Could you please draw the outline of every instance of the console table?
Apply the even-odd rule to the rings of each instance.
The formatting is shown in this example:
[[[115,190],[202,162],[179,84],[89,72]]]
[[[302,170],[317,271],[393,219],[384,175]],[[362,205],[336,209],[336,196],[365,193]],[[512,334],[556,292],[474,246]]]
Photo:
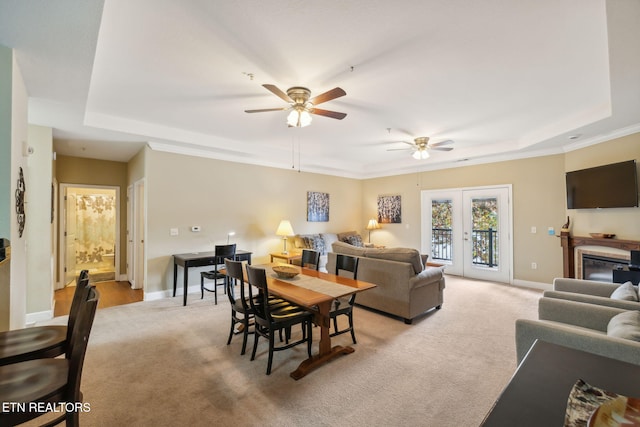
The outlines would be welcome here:
[[[484,420],[482,426],[503,427],[520,426],[518,427],[563,426],[569,394],[576,381],[580,379],[596,387],[631,397],[640,397],[640,366],[566,347],[537,340],[517,369],[514,375]]]
[[[183,284],[184,290],[183,301],[183,306],[186,306],[187,300],[188,278],[188,269],[191,267],[199,267],[225,263],[222,257],[216,257],[214,251],[208,252],[200,252],[180,254],[174,254],[173,291],[173,297],[176,297],[178,266],[183,266]],[[251,260],[252,252],[241,250],[236,250],[236,260],[241,261],[246,261],[251,265]]]

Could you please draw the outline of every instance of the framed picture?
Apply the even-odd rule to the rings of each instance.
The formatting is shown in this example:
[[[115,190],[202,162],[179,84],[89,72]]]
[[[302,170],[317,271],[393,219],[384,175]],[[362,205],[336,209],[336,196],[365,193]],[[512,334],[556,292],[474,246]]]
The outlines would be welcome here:
[[[327,193],[307,191],[307,222],[329,222],[329,194]]]
[[[401,223],[401,195],[390,195],[388,196],[378,196],[377,206],[378,208],[378,223]]]

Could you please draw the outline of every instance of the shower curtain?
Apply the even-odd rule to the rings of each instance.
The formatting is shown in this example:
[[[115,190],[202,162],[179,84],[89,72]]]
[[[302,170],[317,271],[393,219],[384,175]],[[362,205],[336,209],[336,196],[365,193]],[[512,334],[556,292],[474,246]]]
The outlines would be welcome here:
[[[116,212],[115,205],[115,195],[95,194],[77,194],[76,223],[76,264],[104,264],[110,261],[112,262],[115,248]]]

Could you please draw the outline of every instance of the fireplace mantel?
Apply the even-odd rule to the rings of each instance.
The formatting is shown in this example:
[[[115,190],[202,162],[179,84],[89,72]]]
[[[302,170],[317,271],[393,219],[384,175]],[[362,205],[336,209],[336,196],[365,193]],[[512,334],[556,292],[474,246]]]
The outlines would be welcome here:
[[[625,240],[609,238],[598,238],[590,237],[572,236],[567,232],[561,232],[560,238],[563,251],[563,273],[564,277],[571,278],[575,278],[575,266],[574,249],[579,246],[590,245],[614,248],[630,251],[633,250],[640,250],[640,242],[638,241]]]

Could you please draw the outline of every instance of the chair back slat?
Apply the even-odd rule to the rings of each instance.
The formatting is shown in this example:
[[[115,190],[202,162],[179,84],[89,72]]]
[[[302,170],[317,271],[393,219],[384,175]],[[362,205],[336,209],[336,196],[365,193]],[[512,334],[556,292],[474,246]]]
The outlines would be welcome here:
[[[353,273],[353,279],[357,279],[358,257],[348,256],[350,255],[337,254],[336,259],[335,275],[340,275],[340,271],[345,271]]]
[[[301,262],[301,267],[317,270],[319,269],[320,252],[313,250],[303,249],[302,253]]]
[[[72,301],[68,320],[67,325],[67,331],[66,340],[68,343],[71,339],[71,335],[77,317],[78,311],[81,305],[86,299],[87,294],[85,291],[89,284],[89,275],[88,270],[82,270],[78,278],[76,283],[76,287]]]
[[[249,299],[251,307],[254,312],[256,319],[258,323],[272,322],[270,310],[270,306],[268,301],[269,293],[265,269],[246,265],[247,274],[249,286]]]
[[[227,258],[225,261],[225,266],[229,280],[227,282],[227,294],[232,305],[234,305],[236,301],[235,292],[236,285],[239,284],[240,294],[239,298],[243,307],[246,311],[250,308],[246,298],[245,282],[243,272],[243,265],[242,261],[234,261]]]
[[[236,244],[230,244],[226,245],[216,245],[215,248],[215,256],[224,259],[228,258],[233,260],[235,259],[236,249]]]
[[[99,293],[94,286],[87,286],[84,293],[85,298],[78,311],[78,315],[72,333],[68,348],[67,358],[69,361],[69,377],[67,387],[68,394],[67,398],[69,402],[74,402],[81,401],[80,396],[80,386],[83,366],[90,333],[92,328],[99,299]]]

